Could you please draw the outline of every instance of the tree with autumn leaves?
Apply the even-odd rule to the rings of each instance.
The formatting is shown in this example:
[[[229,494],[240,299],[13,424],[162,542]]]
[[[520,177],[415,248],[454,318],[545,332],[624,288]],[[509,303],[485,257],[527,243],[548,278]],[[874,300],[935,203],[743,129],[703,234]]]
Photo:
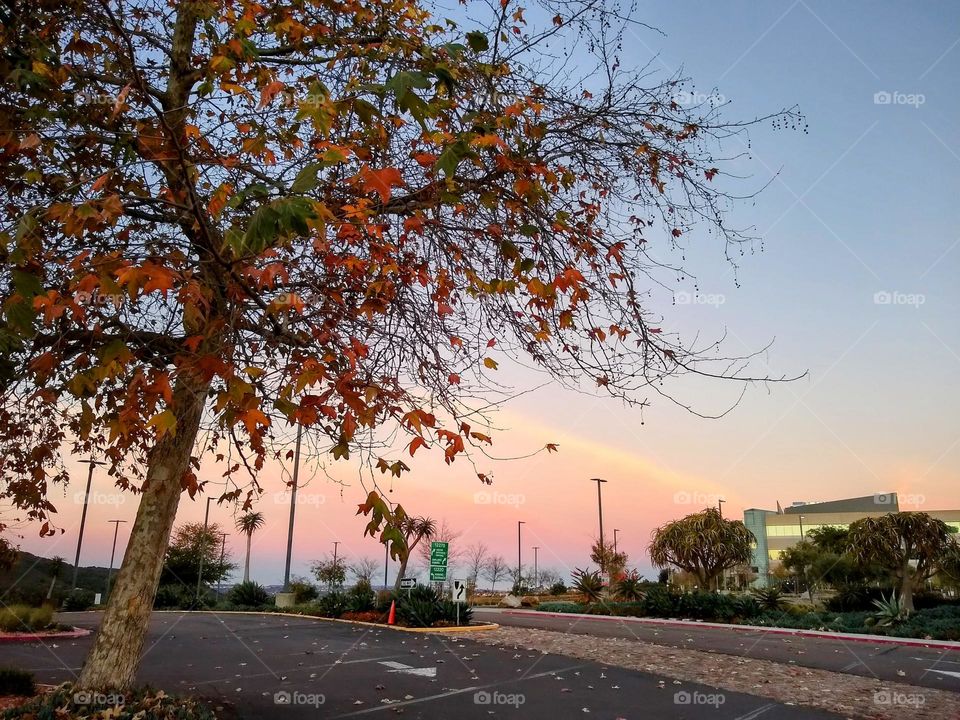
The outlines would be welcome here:
[[[210,1],[91,3],[12,0],[0,12],[0,156],[3,200],[0,233],[0,469],[3,494],[45,533],[57,532],[53,494],[69,481],[67,457],[102,458],[117,486],[141,496],[129,544],[79,687],[127,687],[133,680],[178,503],[210,491],[200,479],[200,464],[217,462],[227,483],[218,500],[251,509],[266,461],[288,457],[291,433],[299,426],[318,452],[368,465],[368,495],[359,510],[396,557],[405,553],[403,528],[412,516],[380,495],[378,479],[407,472],[404,456],[437,449],[448,463],[480,453],[493,440],[473,418],[502,356],[524,357],[567,384],[586,382],[615,397],[642,404],[671,377],[685,373],[746,378],[745,367],[707,347],[685,345],[643,302],[659,268],[650,251],[656,242],[680,249],[695,225],[709,225],[728,250],[745,240],[721,221],[731,198],[716,186],[730,157],[717,154],[721,139],[737,143],[749,123],[726,123],[712,107],[684,108],[671,98],[683,87],[678,76],[652,83],[646,71],[621,67],[616,57],[618,16],[594,0],[545,1],[528,11],[548,21],[529,23],[514,2],[469,6],[470,21],[448,20],[413,0]],[[559,69],[541,49],[566,43],[581,48]],[[775,124],[796,119],[787,111],[772,117]]]

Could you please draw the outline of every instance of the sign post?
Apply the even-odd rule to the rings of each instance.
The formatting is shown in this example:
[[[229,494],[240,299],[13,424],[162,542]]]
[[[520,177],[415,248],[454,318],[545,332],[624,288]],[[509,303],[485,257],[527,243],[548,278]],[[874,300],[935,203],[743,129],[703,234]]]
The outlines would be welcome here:
[[[456,606],[456,622],[459,627],[459,611],[460,605],[466,602],[467,587],[465,581],[461,580],[454,580],[453,583],[452,600]]]
[[[430,562],[430,582],[444,582],[447,578],[447,566],[449,550],[449,543],[442,541],[431,541]]]
[[[411,590],[417,585],[417,579],[414,577],[406,577],[400,579],[400,586],[399,586],[401,590],[406,589],[408,592],[408,598]]]

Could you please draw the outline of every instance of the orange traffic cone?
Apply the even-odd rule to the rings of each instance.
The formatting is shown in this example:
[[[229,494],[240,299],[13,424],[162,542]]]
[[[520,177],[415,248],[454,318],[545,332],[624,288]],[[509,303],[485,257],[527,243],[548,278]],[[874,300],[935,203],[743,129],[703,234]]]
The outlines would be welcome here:
[[[392,600],[390,608],[387,623],[389,625],[395,625],[396,619],[396,604],[395,600]]]

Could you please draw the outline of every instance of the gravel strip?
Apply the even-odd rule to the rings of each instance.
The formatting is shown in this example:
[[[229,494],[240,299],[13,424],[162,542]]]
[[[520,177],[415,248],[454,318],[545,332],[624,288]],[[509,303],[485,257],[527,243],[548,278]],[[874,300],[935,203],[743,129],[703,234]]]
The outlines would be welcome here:
[[[761,660],[692,650],[668,648],[631,639],[590,637],[548,630],[511,627],[502,627],[496,630],[479,633],[464,633],[460,636],[482,643],[516,649],[520,648],[573,657],[662,676],[665,691],[675,680],[693,682],[730,691],[765,697],[784,703],[809,706],[831,711],[847,718],[858,718],[900,720],[907,717],[925,720],[957,720],[960,716],[960,696],[952,692]]]

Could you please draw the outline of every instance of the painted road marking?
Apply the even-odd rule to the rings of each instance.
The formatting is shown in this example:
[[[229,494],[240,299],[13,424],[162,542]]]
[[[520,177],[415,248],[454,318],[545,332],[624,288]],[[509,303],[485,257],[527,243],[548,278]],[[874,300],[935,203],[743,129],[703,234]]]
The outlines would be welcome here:
[[[425,668],[417,668],[393,661],[381,661],[379,664],[392,668],[389,672],[396,672],[426,677],[436,677],[437,671],[436,666]]]

